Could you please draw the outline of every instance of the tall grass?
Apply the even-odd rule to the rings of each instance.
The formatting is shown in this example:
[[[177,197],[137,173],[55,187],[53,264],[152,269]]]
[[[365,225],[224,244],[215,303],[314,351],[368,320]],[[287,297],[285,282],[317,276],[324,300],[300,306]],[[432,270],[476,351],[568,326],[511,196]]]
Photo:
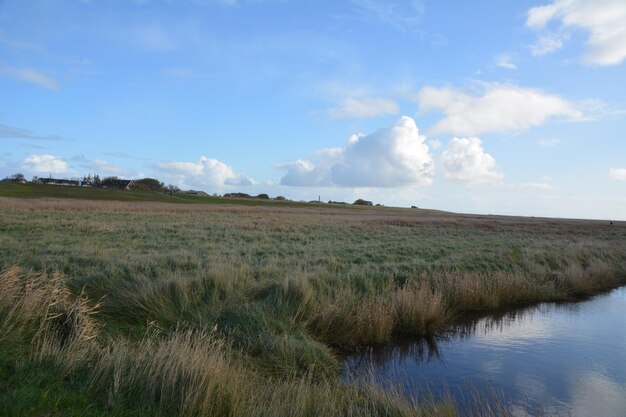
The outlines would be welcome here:
[[[98,328],[92,321],[99,313],[87,298],[71,296],[65,287],[63,275],[25,274],[16,266],[0,272],[2,330],[29,336],[34,361],[53,361],[61,370],[78,373],[87,392],[102,400],[97,404],[104,410],[113,410],[142,415],[200,416],[408,416],[424,416],[443,407],[449,415],[456,415],[456,410],[448,405],[443,406],[430,400],[420,404],[408,400],[397,390],[385,390],[371,382],[358,387],[340,384],[333,378],[316,378],[311,374],[270,377],[255,371],[233,355],[227,343],[214,332],[177,329],[167,335],[154,328],[139,340],[98,338]],[[2,338],[3,347],[12,343]]]
[[[97,336],[99,324],[92,318],[99,305],[90,304],[84,294],[74,297],[69,291],[61,274],[57,273],[49,275],[44,273],[24,274],[19,267],[14,266],[0,272],[0,344],[10,347],[30,345],[30,352],[34,357],[41,358],[58,355],[61,350],[67,352],[73,364],[81,363],[89,355],[92,343]]]
[[[394,299],[394,314],[396,322],[396,332],[405,335],[428,335],[442,329],[451,319],[450,305],[455,305],[449,300],[450,296],[442,292],[439,288],[433,289],[424,284],[414,284],[408,285],[396,292]]]
[[[24,364],[44,370],[44,363],[56,363],[49,373],[67,375],[78,396],[89,399],[92,408],[120,415],[367,415],[455,415],[456,406],[425,401],[415,405],[399,392],[369,384],[352,388],[338,382],[337,349],[349,349],[388,342],[398,335],[430,336],[445,330],[466,313],[491,311],[510,306],[585,296],[623,283],[626,276],[626,224],[578,221],[462,216],[425,211],[332,209],[182,205],[0,199],[0,371],[23,372]],[[6,390],[0,377],[0,404]]]

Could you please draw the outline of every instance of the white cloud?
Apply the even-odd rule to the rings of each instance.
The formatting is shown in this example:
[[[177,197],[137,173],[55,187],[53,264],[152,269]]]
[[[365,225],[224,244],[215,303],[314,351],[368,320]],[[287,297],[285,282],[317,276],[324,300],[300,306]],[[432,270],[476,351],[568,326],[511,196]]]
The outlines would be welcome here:
[[[554,4],[547,5],[534,7],[529,10],[527,14],[528,14],[526,25],[531,28],[536,29],[544,27],[555,15],[559,9],[556,1]]]
[[[100,159],[97,159],[87,166],[87,167],[94,170],[99,174],[105,175],[122,176],[130,176],[133,172],[132,170],[112,164],[104,160]]]
[[[0,74],[13,78],[17,80],[27,82],[52,91],[60,91],[60,86],[57,80],[50,76],[40,71],[30,68],[22,68],[0,65]]]
[[[67,173],[71,172],[66,161],[60,157],[51,155],[43,154],[45,155],[31,155],[22,161],[22,168],[39,173]]]
[[[626,168],[616,168],[614,169],[610,169],[609,174],[610,177],[617,180],[626,181]]]
[[[413,185],[426,185],[431,184],[434,170],[433,163],[425,137],[420,135],[413,118],[403,116],[390,128],[382,128],[368,135],[352,135],[345,147],[328,149],[318,152],[315,164],[309,161],[298,160],[278,167],[287,170],[287,174],[281,179],[281,184],[295,186],[384,187],[399,187]]]
[[[562,48],[563,46],[563,40],[561,36],[552,34],[539,37],[530,47],[532,55],[539,56],[550,54]]]
[[[526,26],[536,30],[545,29],[551,21],[560,22],[560,32],[570,29],[584,29],[589,35],[586,44],[586,50],[582,58],[583,63],[604,66],[620,64],[626,57],[626,3],[622,0],[556,0],[549,4],[531,8],[528,12]]]
[[[338,107],[328,110],[327,114],[329,118],[334,119],[359,118],[370,118],[388,114],[397,114],[399,110],[398,105],[394,102],[390,100],[381,98],[363,98],[359,99],[348,97],[343,100]]]
[[[495,159],[484,151],[481,140],[477,137],[463,138],[458,138],[454,137],[450,142],[447,149],[442,153],[442,167],[445,179],[452,181],[468,183],[477,183],[492,182],[502,177],[502,174],[496,171],[496,163]]]
[[[495,60],[495,65],[502,68],[514,70],[518,68],[516,64],[513,61],[513,57],[509,54],[502,54],[498,56],[497,56]]]
[[[475,96],[450,88],[425,87],[419,92],[418,101],[422,110],[439,110],[446,116],[429,129],[429,133],[435,134],[442,133],[450,133],[460,135],[476,135],[487,132],[514,132],[541,125],[552,119],[581,120],[584,116],[574,103],[555,95],[550,94],[538,89],[525,88],[512,85],[492,84],[486,84],[482,95]]]
[[[280,182],[282,185],[305,186],[331,186],[329,164],[325,164],[326,166],[321,162],[322,166],[315,166],[312,162],[305,160],[297,160],[285,164],[277,165],[276,167],[287,171],[286,175],[282,178]]]
[[[542,139],[537,142],[540,146],[547,147],[553,147],[558,145],[562,142],[561,141],[560,139],[552,138],[550,139]]]
[[[202,156],[195,162],[175,161],[157,164],[157,167],[166,175],[168,180],[182,186],[205,186],[220,187],[232,185],[233,186],[246,186],[251,185],[255,182],[243,174],[238,173],[231,167],[218,160]]]

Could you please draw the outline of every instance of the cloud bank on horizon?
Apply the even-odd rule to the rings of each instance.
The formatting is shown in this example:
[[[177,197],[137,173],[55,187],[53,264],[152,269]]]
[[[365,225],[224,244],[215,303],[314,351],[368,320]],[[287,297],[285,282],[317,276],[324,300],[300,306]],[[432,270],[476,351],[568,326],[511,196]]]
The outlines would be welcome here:
[[[71,1],[54,4],[41,0],[28,3],[9,0],[0,4],[0,145],[0,174],[51,175],[73,177],[89,173],[127,177],[153,176],[181,187],[221,193],[242,190],[306,199],[323,194],[336,199],[367,195],[385,204],[429,206],[457,211],[626,219],[626,92],[626,3],[622,0],[537,0],[525,5],[503,2],[483,11],[470,4],[444,5],[434,1],[349,0],[312,5],[293,1],[256,1],[240,0],[108,2]]]

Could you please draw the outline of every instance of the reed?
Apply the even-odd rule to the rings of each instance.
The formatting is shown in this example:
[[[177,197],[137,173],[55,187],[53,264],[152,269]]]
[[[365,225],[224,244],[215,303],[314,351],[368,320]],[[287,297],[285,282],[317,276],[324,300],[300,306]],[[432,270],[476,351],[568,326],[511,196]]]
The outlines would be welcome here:
[[[82,363],[89,354],[92,343],[98,334],[99,326],[93,317],[100,305],[90,303],[83,293],[74,298],[66,286],[63,276],[57,273],[50,275],[44,273],[26,274],[16,265],[0,272],[0,344],[8,346],[18,346],[26,345],[29,352],[37,359],[58,355],[61,350],[68,352],[73,364]],[[70,365],[68,369],[75,368]]]
[[[450,296],[446,296],[438,289],[433,289],[424,284],[413,284],[405,287],[397,291],[394,297],[394,313],[396,324],[396,332],[403,335],[430,335],[443,328],[450,323],[452,316],[448,304],[454,304],[446,301]]]

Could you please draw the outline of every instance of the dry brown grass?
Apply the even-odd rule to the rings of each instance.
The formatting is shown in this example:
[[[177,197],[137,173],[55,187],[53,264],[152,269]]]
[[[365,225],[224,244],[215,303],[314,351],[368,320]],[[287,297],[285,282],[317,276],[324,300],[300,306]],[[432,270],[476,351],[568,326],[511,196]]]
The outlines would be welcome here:
[[[174,333],[171,337],[163,338],[153,335],[148,336],[135,346],[123,341],[114,343],[106,349],[101,349],[93,366],[91,389],[96,390],[106,390],[110,405],[117,401],[143,401],[147,407],[156,403],[162,413],[175,406],[175,413],[181,415],[225,416],[232,415],[238,399],[233,396],[241,371],[234,366],[223,351],[222,342],[213,338],[210,334],[182,331]]]
[[[412,284],[404,287],[395,294],[393,301],[396,333],[407,335],[424,335],[431,334],[441,329],[450,322],[452,315],[449,311],[449,307],[450,301],[445,298],[449,295],[443,293],[438,289],[433,289],[424,284]]]
[[[492,310],[501,308],[505,306],[512,306],[527,303],[538,299],[542,300],[549,299],[555,292],[553,286],[533,283],[529,278],[520,272],[472,273],[448,272],[435,275],[433,280],[436,288],[445,295],[446,303],[456,313],[469,311]]]
[[[99,325],[93,317],[100,305],[89,302],[85,295],[73,296],[67,287],[63,276],[59,273],[47,274],[43,273],[27,274],[18,267],[14,266],[0,272],[0,345],[11,346],[18,350],[25,344],[31,356],[34,360],[50,359],[62,362],[66,371],[71,372],[83,366],[91,357],[96,346],[95,341],[99,332]]]

